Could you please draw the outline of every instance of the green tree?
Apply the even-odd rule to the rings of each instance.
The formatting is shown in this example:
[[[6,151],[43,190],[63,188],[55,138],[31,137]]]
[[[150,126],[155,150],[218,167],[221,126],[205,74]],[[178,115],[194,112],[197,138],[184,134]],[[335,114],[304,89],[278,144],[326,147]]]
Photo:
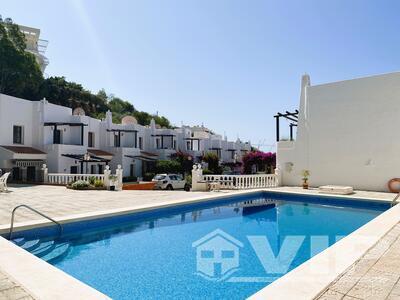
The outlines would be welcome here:
[[[39,66],[34,55],[26,51],[25,50],[26,46],[24,34],[19,29],[18,25],[14,24],[11,19],[8,18],[3,21],[0,15],[0,93],[33,100],[37,100],[39,97],[39,90],[43,80],[43,76]]]
[[[180,163],[174,160],[160,160],[156,162],[156,172],[159,173],[180,173],[181,171],[181,167]]]
[[[219,160],[218,155],[212,152],[208,152],[203,156],[202,160],[208,164],[208,170],[212,172],[212,174],[221,174],[222,172],[222,168],[219,164]]]

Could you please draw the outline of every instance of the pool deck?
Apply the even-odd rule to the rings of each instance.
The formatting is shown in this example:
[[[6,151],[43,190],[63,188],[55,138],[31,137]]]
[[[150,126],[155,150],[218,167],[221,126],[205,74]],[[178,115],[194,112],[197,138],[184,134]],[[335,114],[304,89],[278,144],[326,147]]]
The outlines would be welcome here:
[[[11,212],[14,207],[20,204],[27,204],[58,220],[67,220],[71,218],[84,218],[90,216],[103,215],[107,212],[116,213],[124,211],[131,211],[174,204],[197,201],[204,199],[241,193],[237,191],[204,192],[162,191],[124,191],[120,192],[98,191],[76,191],[56,186],[16,186],[10,188],[10,193],[0,193],[0,231],[5,232],[9,226]],[[369,250],[381,255],[369,255],[369,252],[364,255],[369,259],[361,259],[331,284],[325,292],[321,288],[322,293],[318,299],[400,299],[400,233],[400,223],[384,236]],[[0,260],[0,299],[33,299],[38,297],[29,288],[23,286],[4,269],[5,260]],[[16,227],[36,224],[44,224],[42,218],[22,208],[16,215]],[[359,198],[389,201],[394,198],[394,194],[374,192],[356,191],[353,195],[341,197],[346,198]],[[280,187],[266,190],[291,193],[317,194],[316,190],[306,190],[296,187]],[[58,275],[63,275],[62,271],[52,270]],[[8,243],[3,238],[0,244]],[[21,249],[21,257],[26,256]],[[38,264],[45,263],[38,259]],[[29,258],[36,261],[34,256]],[[100,296],[92,293],[95,297]]]

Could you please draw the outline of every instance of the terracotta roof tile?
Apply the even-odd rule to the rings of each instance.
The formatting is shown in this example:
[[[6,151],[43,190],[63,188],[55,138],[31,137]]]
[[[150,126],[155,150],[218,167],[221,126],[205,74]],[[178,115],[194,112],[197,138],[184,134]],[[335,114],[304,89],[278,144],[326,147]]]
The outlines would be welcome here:
[[[113,156],[113,154],[99,149],[88,149],[88,152],[96,156]]]
[[[0,146],[1,147],[7,150],[11,151],[15,153],[22,154],[46,154],[46,153],[42,151],[31,147],[21,146]]]

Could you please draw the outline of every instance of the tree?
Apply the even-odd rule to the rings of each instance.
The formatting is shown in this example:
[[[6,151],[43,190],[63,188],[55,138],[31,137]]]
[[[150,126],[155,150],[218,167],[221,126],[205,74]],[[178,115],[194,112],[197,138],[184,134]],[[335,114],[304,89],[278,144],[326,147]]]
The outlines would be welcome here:
[[[92,94],[91,92],[85,89],[79,84],[74,82],[70,82],[65,79],[65,77],[51,77],[43,81],[40,92],[41,98],[45,97],[52,103],[73,108],[82,107],[89,116],[96,117],[100,113],[105,113],[108,109],[108,104],[106,100],[100,96]]]
[[[184,174],[189,173],[190,173],[193,167],[193,157],[190,155],[181,151],[177,151],[177,152],[171,155],[171,159],[176,161],[179,163],[180,167],[180,173]]]
[[[156,163],[156,173],[160,174],[161,173],[180,173],[181,171],[181,165],[175,160],[158,160]]]
[[[0,93],[8,94],[9,95],[34,100],[38,100],[40,87],[43,81],[43,76],[39,66],[34,55],[26,51],[25,50],[26,46],[24,34],[19,29],[18,25],[14,24],[11,19],[8,18],[3,21],[0,16]]]
[[[208,164],[208,168],[212,173],[213,174],[221,174],[222,172],[222,168],[219,164],[219,160],[218,155],[212,152],[207,152],[202,158],[202,160]]]

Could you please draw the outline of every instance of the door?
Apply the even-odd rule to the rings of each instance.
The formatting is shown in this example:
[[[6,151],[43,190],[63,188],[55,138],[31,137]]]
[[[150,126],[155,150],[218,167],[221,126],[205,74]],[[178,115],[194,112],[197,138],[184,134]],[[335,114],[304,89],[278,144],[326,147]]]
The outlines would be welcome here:
[[[36,181],[36,170],[35,166],[28,166],[27,169],[27,180],[28,182],[32,182]]]
[[[61,144],[61,130],[57,129],[55,129],[54,132],[54,137],[53,135],[54,143],[55,144]]]
[[[71,166],[70,169],[70,174],[77,174],[78,172],[78,167],[76,166]]]

